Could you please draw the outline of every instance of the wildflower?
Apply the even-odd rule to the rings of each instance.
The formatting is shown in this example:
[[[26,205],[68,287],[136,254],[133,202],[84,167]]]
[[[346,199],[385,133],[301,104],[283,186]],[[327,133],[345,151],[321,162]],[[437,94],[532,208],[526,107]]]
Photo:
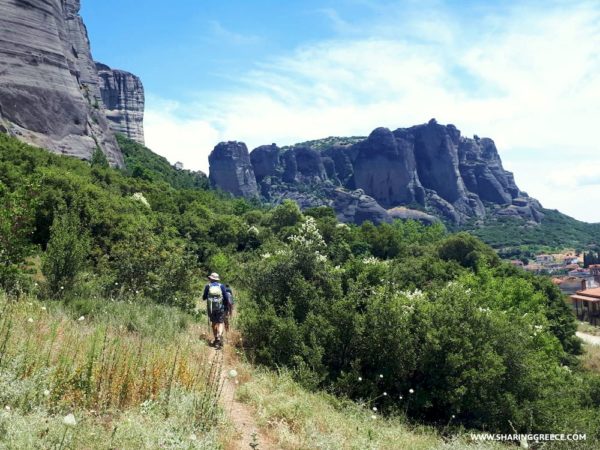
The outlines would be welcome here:
[[[362,381],[362,377],[358,377],[358,380],[359,382]]]
[[[377,407],[373,407],[372,409],[375,413],[377,411]]]
[[[33,318],[30,317],[30,319],[29,317],[27,321],[30,323],[33,323],[34,322]]]
[[[380,379],[383,379],[383,374],[380,374],[379,378],[380,376]]]
[[[47,389],[43,391],[43,395],[46,396],[46,397],[50,395],[50,390]]]
[[[134,200],[139,202],[145,206],[149,208],[150,208],[150,205],[148,201],[143,194],[143,193],[140,192],[136,192],[130,197]]]
[[[411,387],[411,389],[409,389],[409,393],[412,394],[414,393],[414,391]]]
[[[400,394],[399,399],[402,400],[403,398],[402,394],[401,396]]]
[[[77,425],[77,422],[74,415],[71,413],[69,414],[63,418],[63,424],[67,426],[73,427]]]
[[[116,286],[120,283],[117,282],[115,282],[115,286]]]
[[[374,420],[378,417],[376,415],[372,415],[371,418],[373,420]]]
[[[7,405],[6,404],[5,409],[6,411],[10,411],[11,409],[11,407]]]
[[[236,378],[238,374],[236,370],[235,369],[231,369],[228,374],[230,378]]]
[[[383,396],[387,396],[387,392],[383,392]]]
[[[453,419],[457,418],[456,417],[454,414],[450,417]]]
[[[86,317],[83,316],[79,317],[78,321],[80,321],[80,322],[85,320],[85,318]]]

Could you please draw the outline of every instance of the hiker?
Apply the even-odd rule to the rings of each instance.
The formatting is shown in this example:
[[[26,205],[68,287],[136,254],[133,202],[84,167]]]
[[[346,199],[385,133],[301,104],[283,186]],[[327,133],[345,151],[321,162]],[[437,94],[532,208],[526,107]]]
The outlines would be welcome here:
[[[232,289],[227,283],[225,286],[226,296],[226,303],[225,305],[226,309],[225,319],[224,321],[225,329],[228,333],[229,329],[229,322],[233,315],[234,305],[234,299]]]
[[[205,287],[202,299],[207,301],[207,311],[214,337],[214,341],[210,344],[218,349],[222,348],[223,343],[222,338],[226,312],[227,294],[225,288],[226,287],[219,282],[220,278],[217,273],[212,273],[208,276],[209,282]]]

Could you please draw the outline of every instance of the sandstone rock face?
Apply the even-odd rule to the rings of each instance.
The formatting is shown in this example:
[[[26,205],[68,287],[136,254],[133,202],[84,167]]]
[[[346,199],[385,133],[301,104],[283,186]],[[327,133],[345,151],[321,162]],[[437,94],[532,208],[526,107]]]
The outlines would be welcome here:
[[[353,164],[354,187],[360,188],[373,197],[383,206],[389,208],[400,204],[423,203],[425,192],[417,176],[415,156],[413,143],[403,136],[396,137],[391,131],[385,128],[378,128],[364,141],[357,145],[358,154]]]
[[[91,56],[87,32],[79,13],[79,0],[0,0],[0,121],[8,132],[27,142],[59,153],[89,159],[97,147],[105,153],[110,163],[119,166],[123,165],[123,158],[113,134],[110,130],[101,105],[97,73]]]
[[[246,145],[239,142],[231,141],[221,143],[216,146],[209,156],[210,174],[209,178],[212,186],[234,195],[249,198],[258,197],[258,192],[256,180]]]
[[[100,93],[110,127],[115,132],[120,133],[139,143],[144,145],[144,131],[143,124],[145,100],[144,89],[140,78],[126,71],[112,69],[108,66],[100,63],[96,63]]]
[[[438,218],[418,210],[415,210],[404,207],[395,207],[387,211],[389,215],[392,219],[411,220],[418,221],[425,224],[433,224],[439,222]]]
[[[303,208],[326,205],[332,207],[341,221],[359,223],[369,220],[375,223],[388,222],[393,219],[411,219],[433,224],[438,216],[455,225],[463,224],[469,220],[483,218],[488,214],[521,218],[527,221],[539,222],[543,216],[539,202],[530,198],[516,186],[512,173],[505,171],[494,143],[491,139],[475,137],[471,139],[462,137],[460,131],[452,125],[442,126],[432,119],[429,123],[392,131],[385,128],[377,128],[366,138],[353,138],[352,142],[331,138],[282,149],[274,145],[257,147],[249,156],[262,197],[275,204],[286,198],[293,199]],[[233,193],[238,191],[239,181],[229,186],[222,182],[218,186]],[[241,172],[240,163],[231,163],[237,173]]]

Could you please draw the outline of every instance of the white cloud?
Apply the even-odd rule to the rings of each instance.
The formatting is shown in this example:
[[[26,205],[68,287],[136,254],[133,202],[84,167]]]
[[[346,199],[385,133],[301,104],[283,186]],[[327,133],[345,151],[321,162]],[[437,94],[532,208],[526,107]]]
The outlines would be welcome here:
[[[207,169],[207,155],[219,140],[244,140],[250,148],[274,141],[282,145],[333,135],[365,135],[378,126],[397,127],[423,123],[433,116],[441,123],[454,123],[467,135],[477,134],[494,138],[508,169],[515,172],[517,184],[544,204],[581,219],[600,222],[600,210],[589,205],[600,205],[600,191],[597,186],[580,180],[597,180],[600,176],[596,131],[600,117],[600,8],[597,3],[571,2],[567,6],[519,7],[472,21],[462,21],[443,10],[422,21],[410,15],[408,23],[401,23],[399,11],[393,11],[358,36],[350,33],[349,37],[314,43],[297,49],[289,55],[257,63],[255,71],[240,77],[239,84],[226,92],[213,94],[212,101],[184,105],[191,118],[182,118],[183,105],[164,107],[150,100],[146,124],[148,145],[172,159],[180,159],[189,167]],[[331,9],[326,14],[339,26],[352,27]],[[562,186],[552,179],[576,179]]]

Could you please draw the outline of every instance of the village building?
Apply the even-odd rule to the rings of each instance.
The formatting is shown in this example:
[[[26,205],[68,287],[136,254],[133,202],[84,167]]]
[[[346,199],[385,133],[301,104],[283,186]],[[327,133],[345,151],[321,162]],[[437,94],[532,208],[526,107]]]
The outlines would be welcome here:
[[[554,256],[546,254],[542,254],[540,255],[536,255],[536,262],[539,264],[544,264],[554,262]]]
[[[573,295],[569,296],[574,306],[576,314],[579,320],[587,321],[594,325],[598,325],[600,317],[600,288],[587,288],[586,280],[582,280],[582,289],[578,291]]]
[[[581,268],[577,268],[568,272],[568,275],[573,277],[586,278],[590,277],[590,271],[586,269]]]

